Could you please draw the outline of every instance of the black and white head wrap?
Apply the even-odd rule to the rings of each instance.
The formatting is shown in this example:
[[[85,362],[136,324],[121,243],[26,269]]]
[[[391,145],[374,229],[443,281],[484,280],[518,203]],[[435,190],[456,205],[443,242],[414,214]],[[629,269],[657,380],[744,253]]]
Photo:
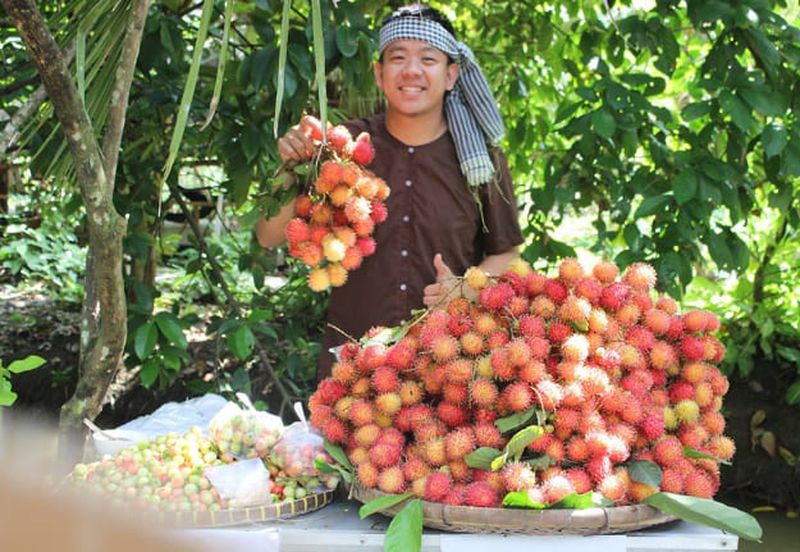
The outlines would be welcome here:
[[[459,65],[459,75],[454,88],[447,96],[445,103],[445,113],[449,129],[453,136],[460,167],[470,187],[475,187],[493,180],[495,169],[486,144],[496,146],[504,135],[505,129],[491,89],[472,52],[464,43],[460,42],[441,24],[424,16],[421,11],[403,17],[391,18],[381,27],[379,35],[379,49],[381,53],[392,42],[405,39],[420,40],[428,43],[445,53]]]

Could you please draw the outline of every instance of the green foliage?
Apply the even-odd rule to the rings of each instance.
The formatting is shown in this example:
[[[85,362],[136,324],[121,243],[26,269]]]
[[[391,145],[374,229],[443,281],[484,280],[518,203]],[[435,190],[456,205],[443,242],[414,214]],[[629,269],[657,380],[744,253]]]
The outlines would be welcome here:
[[[2,360],[0,360],[0,407],[5,407],[12,406],[16,400],[17,396],[13,391],[10,379],[12,374],[17,374],[26,372],[38,368],[47,361],[35,355],[30,355],[24,359],[11,362],[7,367],[4,366]]]
[[[712,500],[670,493],[660,492],[649,496],[646,501],[647,504],[685,520],[720,529],[732,533],[749,540],[758,541],[762,538],[762,529],[757,521],[752,515]]]
[[[28,285],[40,283],[49,295],[68,302],[78,302],[83,294],[82,275],[85,268],[85,250],[79,246],[74,232],[68,227],[47,218],[41,227],[34,229],[24,224],[12,224],[6,227],[4,234],[0,236],[0,273],[7,272],[9,276]]]

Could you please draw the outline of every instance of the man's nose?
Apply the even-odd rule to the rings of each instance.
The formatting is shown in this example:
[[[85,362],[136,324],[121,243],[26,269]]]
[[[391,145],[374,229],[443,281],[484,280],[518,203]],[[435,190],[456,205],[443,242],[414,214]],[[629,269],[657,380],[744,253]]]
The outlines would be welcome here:
[[[421,60],[419,60],[409,57],[404,64],[402,68],[403,74],[414,75],[422,73],[422,67]]]

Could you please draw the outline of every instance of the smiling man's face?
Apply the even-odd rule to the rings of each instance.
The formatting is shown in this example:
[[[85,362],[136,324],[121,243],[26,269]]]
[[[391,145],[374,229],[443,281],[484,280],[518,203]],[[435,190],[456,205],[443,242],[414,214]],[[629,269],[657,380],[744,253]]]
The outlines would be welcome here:
[[[441,114],[445,92],[452,89],[457,79],[458,67],[455,63],[449,63],[447,55],[440,50],[423,41],[417,40],[397,40],[388,45],[383,52],[382,61],[376,62],[374,68],[376,83],[383,92],[387,100],[389,110],[410,117]]]

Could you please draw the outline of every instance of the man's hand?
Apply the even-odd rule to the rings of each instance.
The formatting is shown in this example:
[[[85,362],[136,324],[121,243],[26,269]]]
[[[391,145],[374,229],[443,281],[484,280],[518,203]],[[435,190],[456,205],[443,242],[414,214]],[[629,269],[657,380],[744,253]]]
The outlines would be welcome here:
[[[284,163],[293,164],[304,162],[313,156],[315,149],[314,143],[311,137],[311,130],[314,119],[309,116],[305,116],[298,125],[292,126],[288,132],[278,140],[278,152]]]
[[[436,271],[436,283],[425,286],[423,301],[427,307],[432,307],[441,303],[443,307],[447,297],[457,292],[457,287],[458,281],[449,267],[443,262],[441,254],[437,253],[433,260],[433,264]]]

